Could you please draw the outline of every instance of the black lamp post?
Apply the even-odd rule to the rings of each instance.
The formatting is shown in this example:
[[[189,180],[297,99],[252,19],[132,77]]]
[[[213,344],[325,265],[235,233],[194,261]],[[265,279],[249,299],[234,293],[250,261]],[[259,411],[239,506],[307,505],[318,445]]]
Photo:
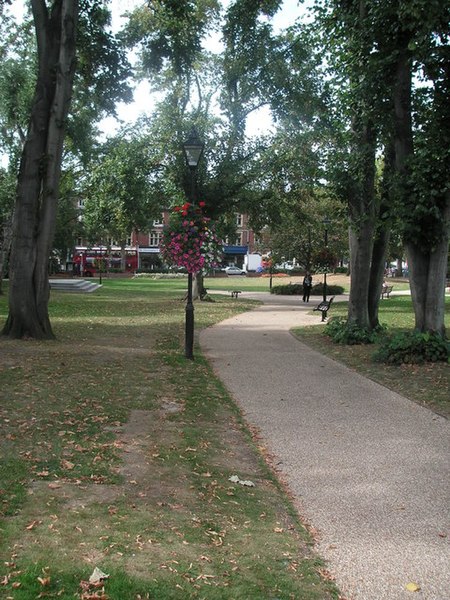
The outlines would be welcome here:
[[[183,147],[187,164],[190,170],[191,186],[190,200],[193,205],[196,201],[196,186],[195,173],[203,151],[204,143],[199,137],[194,127],[190,133],[188,139],[184,142]],[[185,311],[185,357],[189,359],[193,359],[194,326],[194,308],[192,294],[193,280],[192,273],[188,273],[188,284],[187,299]]]
[[[323,223],[325,228],[324,231],[324,242],[325,250],[329,249],[328,248],[328,226],[331,222],[329,218],[325,217],[322,222]],[[327,271],[328,267],[329,266],[325,265],[324,276],[323,297],[323,301],[327,301]]]

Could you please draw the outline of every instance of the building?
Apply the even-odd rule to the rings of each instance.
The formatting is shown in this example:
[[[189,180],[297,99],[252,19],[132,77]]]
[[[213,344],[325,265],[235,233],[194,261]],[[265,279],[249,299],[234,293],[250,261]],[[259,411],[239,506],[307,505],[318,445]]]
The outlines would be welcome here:
[[[161,215],[161,219],[153,221],[151,230],[147,232],[133,232],[126,241],[127,252],[137,252],[137,268],[141,270],[158,270],[162,265],[159,247],[161,243],[163,228],[169,221],[170,211],[164,211]],[[249,219],[247,214],[236,214],[236,233],[234,237],[224,240],[224,251],[223,266],[237,266],[243,269],[245,256],[255,252],[258,242],[254,233],[249,226]],[[103,242],[103,249],[107,246],[116,250],[120,250],[116,240],[110,239]],[[85,252],[87,246],[84,240],[79,239],[75,251],[81,247]]]

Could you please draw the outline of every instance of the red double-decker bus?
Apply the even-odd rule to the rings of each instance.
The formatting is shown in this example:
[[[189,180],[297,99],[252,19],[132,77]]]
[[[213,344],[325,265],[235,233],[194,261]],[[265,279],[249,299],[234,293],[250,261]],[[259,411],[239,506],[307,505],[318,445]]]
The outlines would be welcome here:
[[[76,246],[73,255],[74,274],[83,277],[93,277],[101,273],[114,272],[135,272],[138,268],[138,258],[136,248],[127,247],[125,250],[125,269],[123,269],[122,255],[122,251],[120,247],[114,246],[109,248],[103,247],[88,247]]]

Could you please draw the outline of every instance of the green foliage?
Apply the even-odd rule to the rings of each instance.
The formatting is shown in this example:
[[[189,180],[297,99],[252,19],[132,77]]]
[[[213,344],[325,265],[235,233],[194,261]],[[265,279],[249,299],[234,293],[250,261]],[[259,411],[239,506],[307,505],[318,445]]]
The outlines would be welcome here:
[[[374,355],[374,360],[394,365],[407,364],[421,364],[425,362],[450,362],[450,341],[437,334],[428,333],[415,332],[404,332],[396,334],[386,339]]]
[[[281,285],[273,286],[271,290],[271,294],[282,295],[301,295],[303,292],[303,286],[300,284],[287,284]]]
[[[337,344],[351,345],[368,344],[374,343],[378,338],[381,328],[375,330],[371,330],[361,327],[356,322],[348,322],[344,317],[332,317],[325,327],[324,333],[330,337]]]
[[[102,155],[91,167],[91,171],[86,183],[86,199],[83,216],[87,237],[94,242],[108,236],[123,243],[133,229],[145,229],[153,219],[159,218],[162,210],[159,187],[154,179],[158,168],[148,150],[146,139],[134,132],[134,137],[129,140],[123,132],[104,145]]]
[[[290,284],[278,285],[272,287],[271,293],[278,295],[303,295],[303,287],[301,283],[296,284],[292,284],[288,283]],[[336,285],[327,285],[327,294],[330,296],[344,294],[344,288],[340,286]],[[323,295],[323,284],[322,283],[312,286],[311,295],[316,295],[318,296]]]

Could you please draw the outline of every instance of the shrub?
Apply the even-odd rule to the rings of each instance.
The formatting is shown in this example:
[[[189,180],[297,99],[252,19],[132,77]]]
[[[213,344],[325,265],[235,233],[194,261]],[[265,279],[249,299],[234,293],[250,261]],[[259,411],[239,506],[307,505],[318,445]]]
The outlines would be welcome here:
[[[383,328],[381,326],[374,330],[370,330],[367,328],[363,328],[353,322],[348,322],[344,317],[332,317],[325,327],[324,333],[330,337],[335,343],[349,345],[369,344],[373,343],[377,340],[380,333]]]
[[[331,285],[327,284],[327,297],[332,296],[339,295],[344,293],[344,287],[337,285]],[[318,283],[318,284],[314,285],[311,291],[311,295],[323,296],[324,287],[322,282]]]
[[[450,362],[450,341],[437,334],[429,333],[422,333],[417,332],[405,332],[393,335],[385,340],[380,347],[374,354],[373,358],[377,361],[395,365],[406,364],[421,364],[425,362]]]
[[[281,285],[273,286],[271,290],[271,294],[282,295],[299,295],[303,293],[303,286],[300,284],[287,284]]]
[[[303,295],[303,288],[302,284],[289,284],[273,286],[271,292],[272,293],[278,295]],[[327,296],[339,295],[344,293],[344,288],[340,286],[336,285],[327,285]],[[323,296],[323,284],[321,283],[312,287],[311,294],[313,296]]]

